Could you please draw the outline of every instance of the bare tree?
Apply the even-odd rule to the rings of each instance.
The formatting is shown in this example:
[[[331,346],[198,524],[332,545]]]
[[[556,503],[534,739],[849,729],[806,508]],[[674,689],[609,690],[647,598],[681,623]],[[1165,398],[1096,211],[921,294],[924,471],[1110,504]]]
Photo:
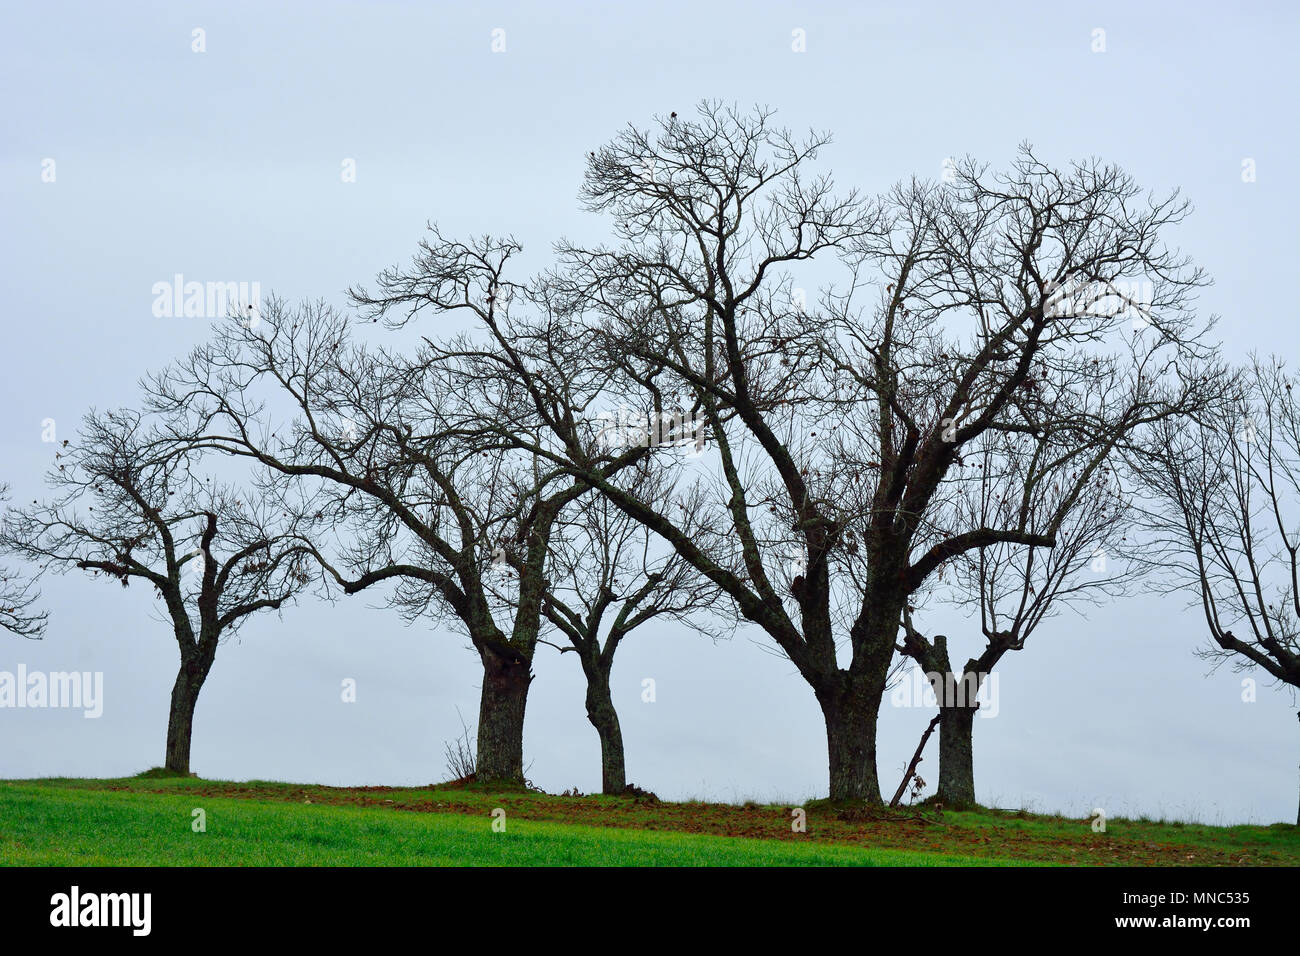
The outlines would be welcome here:
[[[622,733],[609,681],[616,651],[628,636],[649,624],[676,620],[716,639],[730,630],[718,616],[719,589],[641,525],[601,496],[589,494],[575,500],[560,516],[551,543],[543,610],[548,621],[568,643],[561,651],[575,651],[587,681],[586,710],[601,745],[602,792],[622,795],[627,789],[626,763]],[[663,501],[673,493],[664,475],[648,461],[623,473],[622,480],[634,486],[633,493]],[[679,509],[685,527],[708,520],[698,509],[699,501],[679,500]]]
[[[932,579],[923,597],[934,602],[976,611],[985,647],[959,670],[952,668],[946,635],[924,636],[914,623],[912,606],[904,607],[901,652],[915,661],[932,685],[939,705],[940,767],[936,797],[948,808],[975,806],[973,746],[974,719],[981,705],[976,697],[998,663],[1009,651],[1020,651],[1042,622],[1067,607],[1076,607],[1118,592],[1129,577],[1123,561],[1128,511],[1115,468],[1105,463],[1081,489],[1075,483],[1084,458],[1097,448],[1071,429],[1056,433],[990,432],[965,459],[970,480],[957,490],[949,519],[953,527],[1022,526],[1033,534],[1054,529],[1055,546],[1036,548],[1004,542],[974,548],[942,568]]]
[[[135,580],[153,588],[164,606],[180,652],[180,666],[172,692],[166,743],[165,768],[189,774],[193,718],[199,694],[209,675],[220,643],[256,612],[281,609],[311,582],[309,555],[293,524],[256,496],[194,470],[201,457],[187,449],[179,450],[139,412],[123,410],[86,415],[79,435],[47,476],[54,498],[11,513],[0,537],[0,549],[61,573],[76,568],[127,587]]]
[[[1293,378],[1278,359],[1256,360],[1241,374],[1224,374],[1220,380],[1225,400],[1192,421],[1162,422],[1147,432],[1131,458],[1145,498],[1140,523],[1145,560],[1156,572],[1152,586],[1193,595],[1204,616],[1209,641],[1199,653],[1216,668],[1228,662],[1239,672],[1261,671],[1294,691],[1300,684],[1300,410]]]
[[[500,437],[500,424],[527,416],[532,406],[519,384],[495,370],[486,375],[473,358],[427,343],[408,355],[356,344],[346,317],[320,303],[293,307],[271,300],[254,329],[234,321],[219,326],[213,339],[152,382],[153,406],[172,419],[179,440],[256,460],[300,489],[298,513],[317,545],[315,556],[348,594],[386,583],[394,585],[393,602],[410,620],[426,614],[457,624],[468,636],[484,665],[477,744],[477,779],[523,785],[523,718],[542,616],[547,548],[559,512],[588,488]],[[501,600],[484,577],[507,557],[522,570],[513,600]]]
[[[374,293],[361,286],[350,291],[364,318],[400,330],[425,313],[437,317],[443,327],[462,317],[470,327],[458,334],[423,340],[423,347],[405,363],[410,375],[445,370],[448,391],[457,394],[457,434],[473,434],[488,453],[520,461],[520,474],[531,470],[531,479],[521,480],[500,520],[502,541],[493,548],[497,564],[518,572],[512,595],[489,586],[498,614],[509,614],[515,622],[511,642],[531,660],[543,619],[579,641],[589,680],[589,700],[606,755],[605,786],[621,793],[625,776],[615,713],[608,699],[608,674],[615,648],[632,625],[663,615],[688,621],[717,590],[691,578],[677,561],[655,569],[643,567],[645,589],[605,596],[585,589],[605,571],[614,573],[626,556],[611,554],[613,564],[582,567],[563,540],[555,538],[557,516],[573,506],[593,522],[600,512],[576,503],[593,489],[588,476],[615,483],[624,469],[639,468],[643,477],[625,486],[644,490],[668,487],[644,477],[665,447],[683,442],[703,447],[708,428],[698,427],[700,407],[682,408],[657,382],[660,366],[631,355],[601,330],[585,330],[549,282],[516,281],[508,272],[521,247],[513,238],[478,237],[464,242],[448,238],[433,225],[411,263],[381,272]],[[612,426],[628,428],[627,414],[643,422],[643,440],[613,444],[603,439]],[[621,375],[638,382],[637,403],[631,407],[610,385]],[[626,536],[607,511],[603,530],[589,524],[590,533]],[[571,475],[571,456],[584,462],[582,476]],[[689,509],[690,493],[674,500],[676,508]],[[544,571],[547,560],[561,563],[555,576]],[[587,617],[581,619],[573,602],[587,602]],[[480,766],[486,743],[480,721]],[[576,527],[566,518],[564,534],[573,534]],[[614,629],[600,639],[602,623]],[[522,708],[517,734],[522,737]]]
[[[604,337],[591,354],[611,356],[609,389],[650,406],[648,382],[682,391],[703,411],[719,473],[715,501],[728,517],[728,534],[701,539],[682,528],[673,515],[604,479],[579,452],[581,428],[551,415],[565,454],[536,446],[662,537],[763,629],[811,686],[826,719],[831,797],[880,801],[874,734],[904,607],[940,568],[969,551],[1001,545],[1051,547],[1060,527],[974,523],[933,536],[936,509],[961,471],[964,453],[990,432],[1036,432],[1064,415],[1107,448],[1142,421],[1196,404],[1199,381],[1185,376],[1172,359],[1195,349],[1200,332],[1187,302],[1203,276],[1159,237],[1187,213],[1179,197],[1147,198],[1122,171],[1094,160],[1054,170],[1025,148],[1007,172],[995,175],[970,160],[954,164],[951,183],[906,183],[876,202],[836,193],[829,177],[807,172],[828,136],[799,138],[773,125],[770,113],[703,104],[694,118],[662,118],[649,130],[630,128],[590,157],[584,193],[588,207],[613,217],[614,246],[561,245],[562,267],[547,279],[547,299],[585,339]],[[811,302],[794,270],[837,257],[847,278]],[[1118,403],[1080,408],[1079,389],[1108,380],[1091,372],[1099,361],[1130,384]],[[1081,496],[1106,456],[1085,456],[1064,497]]]
[[[33,578],[16,569],[0,566],[0,628],[19,636],[35,639],[41,638],[47,624],[48,612],[33,610],[40,596],[36,590]],[[0,485],[0,505],[8,501],[10,497],[8,485]],[[56,452],[57,457],[62,457],[62,452]]]

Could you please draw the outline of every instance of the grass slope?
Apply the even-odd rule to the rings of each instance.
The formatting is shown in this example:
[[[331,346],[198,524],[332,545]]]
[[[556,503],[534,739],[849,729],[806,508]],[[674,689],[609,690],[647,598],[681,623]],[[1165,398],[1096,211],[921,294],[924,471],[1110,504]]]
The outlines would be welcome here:
[[[597,827],[506,818],[505,832],[493,832],[488,814],[396,813],[391,810],[242,798],[70,788],[35,784],[0,784],[0,865],[202,865],[243,866],[308,865],[476,866],[633,865],[670,866],[825,865],[850,866],[975,864],[979,860],[894,850],[864,850],[851,847]],[[200,805],[206,813],[206,833],[192,832],[192,810]]]
[[[1106,833],[1094,833],[1085,821],[993,811],[884,810],[809,803],[806,833],[791,832],[791,807],[661,802],[628,798],[554,796],[534,793],[493,793],[469,787],[389,788],[338,788],[266,782],[233,783],[147,774],[120,780],[0,781],[0,865],[591,865],[726,866],[771,865],[863,866],[1057,864],[1255,865],[1300,864],[1300,828],[1290,825],[1218,827],[1110,819]],[[506,832],[492,832],[492,810],[505,809]],[[192,832],[193,809],[206,812],[206,833]]]

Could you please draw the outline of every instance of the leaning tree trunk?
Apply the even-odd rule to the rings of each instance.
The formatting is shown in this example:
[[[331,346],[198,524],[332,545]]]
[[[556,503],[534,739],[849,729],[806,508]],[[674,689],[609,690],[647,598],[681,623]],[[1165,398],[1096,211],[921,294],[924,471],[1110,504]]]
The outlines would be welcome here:
[[[520,652],[506,644],[494,642],[495,646],[481,645],[480,650],[483,672],[477,743],[476,776],[477,781],[524,786],[523,753],[523,729],[528,690],[532,679],[531,661]]]
[[[598,663],[584,663],[587,680],[586,707],[589,720],[598,733],[601,748],[602,792],[611,795],[622,794],[626,789],[626,772],[624,746],[619,719],[612,700],[608,671]]]
[[[897,807],[907,788],[916,774],[917,767],[923,758],[923,752],[927,742],[942,718],[942,713],[933,718],[922,735],[913,756],[895,793],[889,804],[890,808]]]
[[[976,805],[973,777],[973,724],[978,705],[972,706],[941,706],[939,757],[940,763],[937,798],[947,808],[958,809]]]
[[[166,744],[165,769],[185,775],[190,774],[190,761],[193,720],[199,694],[211,668],[212,660],[196,654],[182,661],[172,692]]]

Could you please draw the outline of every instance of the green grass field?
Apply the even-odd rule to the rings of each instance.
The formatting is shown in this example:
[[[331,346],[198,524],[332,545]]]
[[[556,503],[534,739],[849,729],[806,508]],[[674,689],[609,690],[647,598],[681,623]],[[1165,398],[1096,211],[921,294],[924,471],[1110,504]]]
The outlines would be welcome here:
[[[552,796],[530,792],[493,793],[466,787],[394,788],[337,788],[265,782],[236,783],[146,776],[116,780],[0,781],[0,865],[241,865],[545,866],[566,865],[746,866],[751,865],[890,866],[1108,864],[1205,865],[1294,865],[1300,862],[1300,831],[1292,825],[1219,827],[1111,819],[1101,834],[1081,820],[996,811],[940,812],[932,809],[886,810],[812,803],[805,807],[806,833],[791,830],[792,807],[663,802],[629,798]],[[504,810],[504,832],[493,831],[493,810]],[[202,809],[206,832],[194,832],[195,809]]]

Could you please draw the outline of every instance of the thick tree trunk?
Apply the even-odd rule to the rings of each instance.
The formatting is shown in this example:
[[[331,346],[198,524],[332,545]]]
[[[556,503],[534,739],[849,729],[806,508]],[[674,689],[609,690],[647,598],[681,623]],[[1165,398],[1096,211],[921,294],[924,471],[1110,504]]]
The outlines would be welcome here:
[[[942,718],[939,725],[940,744],[939,751],[940,768],[937,798],[948,808],[970,807],[976,805],[973,777],[973,723],[977,708],[949,706],[941,708]]]
[[[831,800],[857,801],[864,800],[873,804],[883,803],[879,788],[876,760],[876,729],[883,684],[873,688],[860,679],[855,680],[841,670],[827,685],[816,691],[826,724],[829,765],[829,795]]]
[[[211,661],[193,659],[182,663],[172,690],[166,745],[165,769],[189,775],[193,720],[199,694],[211,667]]]
[[[501,652],[485,647],[479,650],[484,669],[479,716],[476,767],[476,779],[480,781],[524,786],[523,753],[523,729],[528,690],[532,679],[530,660],[506,645]]]
[[[586,708],[589,720],[598,733],[601,748],[602,790],[604,794],[622,794],[626,788],[626,772],[624,748],[620,724],[612,699],[609,683],[609,675],[595,666],[587,674]]]

